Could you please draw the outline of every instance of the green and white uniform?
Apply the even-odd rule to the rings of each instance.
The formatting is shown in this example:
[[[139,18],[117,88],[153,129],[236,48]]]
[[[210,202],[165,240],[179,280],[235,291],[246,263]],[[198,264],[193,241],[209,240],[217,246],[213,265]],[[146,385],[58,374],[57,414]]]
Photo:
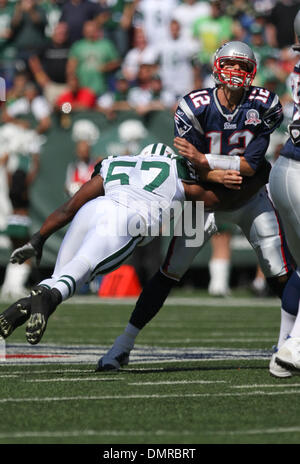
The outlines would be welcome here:
[[[104,274],[115,269],[129,257],[137,245],[141,244],[145,237],[147,242],[153,239],[148,235],[150,228],[154,225],[160,225],[161,215],[153,215],[153,204],[155,208],[159,207],[165,211],[170,210],[175,200],[182,202],[186,199],[181,178],[187,182],[194,182],[193,178],[184,159],[173,154],[165,154],[164,144],[153,144],[153,152],[147,155],[110,157],[96,165],[94,175],[101,175],[104,181],[105,196],[97,198],[86,203],[76,214],[66,234],[59,251],[53,276],[40,284],[58,288],[64,300],[69,297],[86,282],[92,279],[99,274]],[[131,232],[135,226],[135,233]]]

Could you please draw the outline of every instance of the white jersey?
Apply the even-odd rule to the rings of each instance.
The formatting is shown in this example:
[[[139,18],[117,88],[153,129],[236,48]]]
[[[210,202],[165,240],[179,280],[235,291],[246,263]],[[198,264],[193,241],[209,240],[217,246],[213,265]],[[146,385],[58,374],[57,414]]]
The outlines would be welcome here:
[[[179,4],[179,0],[143,0],[138,3],[137,12],[141,17],[137,22],[136,26],[144,27],[143,28],[145,32],[148,44],[151,45],[162,43],[166,38],[170,37],[169,27],[175,7]]]
[[[166,156],[152,155],[138,156],[124,156],[110,157],[102,161],[95,170],[104,180],[105,197],[112,199],[118,203],[131,209],[138,213],[144,220],[147,228],[156,223],[160,223],[162,211],[169,211],[174,205],[176,201],[182,203],[185,199],[185,194],[182,179],[186,182],[194,182],[192,175],[188,169],[185,160],[181,157],[170,155]]]

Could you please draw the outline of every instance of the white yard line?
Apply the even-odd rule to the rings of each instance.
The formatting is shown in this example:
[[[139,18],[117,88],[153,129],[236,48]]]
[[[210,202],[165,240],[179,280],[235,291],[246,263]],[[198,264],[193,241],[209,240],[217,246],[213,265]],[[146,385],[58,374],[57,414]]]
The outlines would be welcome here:
[[[96,431],[98,430],[75,430],[65,431],[58,432],[60,431],[40,431],[42,432],[34,431],[23,431],[8,433],[0,433],[0,439],[5,438],[47,437],[53,438],[58,437],[70,437],[93,436],[145,436],[149,435],[152,436],[175,435],[181,434],[182,435],[187,436],[195,432],[179,431],[169,431],[165,430],[151,431],[136,431],[102,430]]]
[[[120,395],[85,396],[76,396],[70,397],[66,396],[62,397],[47,397],[41,398],[34,397],[30,398],[26,397],[22,398],[1,398],[0,403],[11,403],[32,402],[36,402],[79,401],[102,401],[122,399],[122,400],[141,399],[156,399],[179,398],[189,398],[222,397],[232,397],[255,396],[259,395],[266,396],[272,396],[296,394],[300,394],[300,389],[297,390],[294,389],[290,390],[286,390],[278,392],[255,391],[251,392],[233,393],[208,393],[174,394],[154,394],[146,395],[148,394]]]
[[[294,384],[262,384],[244,385],[237,385],[229,387],[237,389],[242,388],[248,389],[251,388],[277,388],[296,387],[300,387],[300,383],[296,383]]]
[[[124,378],[112,377],[100,377],[94,378],[96,377],[89,377],[83,378],[77,377],[79,378],[64,378],[44,379],[26,379],[22,381],[31,383],[48,382],[71,382],[90,381],[119,381],[124,380]]]
[[[203,380],[195,381],[181,380],[183,381],[167,381],[147,382],[128,382],[128,385],[135,385],[139,386],[140,385],[144,386],[145,385],[168,385],[187,384],[210,384],[223,383],[227,383],[227,381],[222,380],[214,381],[216,380],[210,381]]]

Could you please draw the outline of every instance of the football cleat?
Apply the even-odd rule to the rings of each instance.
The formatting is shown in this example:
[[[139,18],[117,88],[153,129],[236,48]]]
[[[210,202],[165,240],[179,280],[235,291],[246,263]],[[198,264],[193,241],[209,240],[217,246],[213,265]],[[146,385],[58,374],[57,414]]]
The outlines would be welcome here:
[[[31,314],[28,322],[26,328],[26,337],[28,342],[33,345],[39,343],[46,329],[47,323],[49,316],[53,313],[57,306],[59,302],[56,297],[53,291],[41,286],[38,286],[31,290]]]
[[[269,365],[269,370],[270,374],[274,377],[281,378],[287,378],[292,377],[292,373],[288,370],[287,369],[282,367],[276,362],[276,358],[277,352],[274,352],[271,358]]]
[[[106,371],[119,370],[121,367],[129,364],[129,355],[134,345],[134,339],[129,337],[126,333],[122,333],[115,341],[114,344],[110,350],[99,360],[96,372],[101,371]]]
[[[18,327],[25,323],[30,317],[31,301],[31,297],[26,297],[20,299],[7,308],[0,316],[0,336],[4,339],[11,335],[14,330]]]
[[[300,338],[296,337],[289,337],[283,344],[277,352],[276,355],[276,363],[282,367],[286,369],[291,370],[293,373],[296,372],[300,373]]]

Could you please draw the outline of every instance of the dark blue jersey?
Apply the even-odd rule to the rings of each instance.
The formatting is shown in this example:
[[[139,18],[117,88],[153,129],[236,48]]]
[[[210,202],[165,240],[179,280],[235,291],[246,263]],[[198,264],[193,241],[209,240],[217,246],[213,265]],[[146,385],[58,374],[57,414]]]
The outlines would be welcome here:
[[[281,123],[283,118],[282,106],[277,95],[263,88],[251,86],[245,93],[242,100],[233,112],[221,105],[217,96],[217,87],[193,91],[182,98],[174,116],[175,124],[175,135],[186,139],[196,147],[200,152],[231,156],[235,155],[244,156],[249,165],[256,171],[263,160],[269,143],[270,135]]]
[[[291,84],[294,102],[294,111],[293,120],[300,119],[300,60],[294,68],[294,70],[291,76]],[[280,153],[282,156],[300,161],[300,147],[294,145],[290,138],[288,140],[282,149]]]

